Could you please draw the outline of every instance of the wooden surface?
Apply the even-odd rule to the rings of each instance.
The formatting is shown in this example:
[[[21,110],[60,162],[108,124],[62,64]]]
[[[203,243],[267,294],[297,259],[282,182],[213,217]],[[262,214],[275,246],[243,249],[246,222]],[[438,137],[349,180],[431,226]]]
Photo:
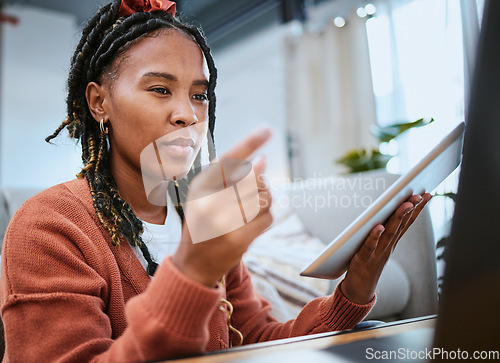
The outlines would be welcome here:
[[[412,331],[420,330],[425,331],[427,336],[434,330],[435,324],[435,317],[424,317],[406,321],[391,323],[383,326],[358,331],[326,333],[255,344],[197,357],[175,360],[177,362],[192,363],[232,362],[236,361],[257,362],[268,356],[286,352],[286,356],[287,363],[290,362],[288,356],[296,358],[291,360],[296,360],[306,362],[319,356],[323,349],[338,345],[341,345],[365,340],[381,338],[393,336],[396,337],[400,334]]]

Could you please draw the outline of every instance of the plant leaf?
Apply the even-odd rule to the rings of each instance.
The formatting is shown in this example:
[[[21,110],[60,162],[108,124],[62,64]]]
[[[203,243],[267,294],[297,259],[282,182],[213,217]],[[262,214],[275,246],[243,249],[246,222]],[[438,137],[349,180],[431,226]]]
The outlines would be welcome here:
[[[448,197],[454,201],[455,203],[457,200],[457,194],[452,192],[446,192],[448,193],[441,194],[437,193],[433,195],[437,196],[441,196]]]
[[[341,158],[336,160],[335,163],[343,165],[347,167],[351,173],[355,173],[369,170],[385,168],[388,162],[392,157],[391,155],[382,154],[378,150],[374,149],[369,151],[365,149],[361,149],[357,150],[352,150],[348,152]]]
[[[435,121],[432,117],[429,121],[422,118],[415,121],[406,123],[395,124],[390,126],[382,127],[376,126],[372,126],[371,131],[374,136],[378,138],[380,142],[388,142],[404,132],[410,129],[427,125]]]
[[[444,237],[438,241],[436,245],[436,249],[438,249],[442,247],[445,247],[448,239],[448,236]]]

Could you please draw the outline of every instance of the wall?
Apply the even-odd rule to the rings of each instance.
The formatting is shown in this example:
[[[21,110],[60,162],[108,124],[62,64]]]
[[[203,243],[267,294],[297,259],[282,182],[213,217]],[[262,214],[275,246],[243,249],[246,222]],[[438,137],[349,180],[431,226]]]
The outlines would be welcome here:
[[[65,85],[69,61],[76,43],[78,30],[75,19],[68,15],[26,7],[13,7],[5,7],[4,12],[19,19],[18,25],[2,24],[1,81],[0,120],[1,124],[0,147],[0,186],[24,186],[45,187],[74,178],[81,165],[79,148],[67,136],[65,131],[51,146],[43,140],[55,130],[65,117]]]
[[[274,136],[256,155],[265,154],[267,158],[268,164],[266,175],[270,178],[282,178],[288,176],[286,137],[285,58],[286,51],[284,38],[289,30],[286,26],[275,26],[244,40],[222,51],[213,54],[219,71],[219,78],[216,90],[217,98],[217,114],[215,138],[216,147],[220,155],[259,126],[266,125],[272,129]]]

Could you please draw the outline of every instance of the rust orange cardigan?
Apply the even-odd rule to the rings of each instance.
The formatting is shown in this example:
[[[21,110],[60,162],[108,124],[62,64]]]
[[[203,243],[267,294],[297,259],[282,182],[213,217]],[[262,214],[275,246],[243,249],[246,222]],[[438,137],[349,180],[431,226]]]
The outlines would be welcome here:
[[[279,323],[270,314],[271,306],[256,294],[245,266],[241,263],[227,275],[225,288],[209,288],[189,279],[177,270],[168,257],[162,262],[153,279],[149,277],[126,240],[117,247],[111,246],[111,238],[99,223],[93,207],[87,181],[75,180],[51,188],[30,199],[16,212],[7,231],[2,252],[0,302],[2,318],[5,326],[6,350],[4,361],[67,361],[82,362],[86,361],[135,362],[178,357],[227,348],[231,339],[238,339],[228,332],[225,314],[217,308],[221,297],[226,297],[235,306],[231,324],[242,332],[246,344],[315,333],[352,328],[364,318],[374,304],[358,305],[347,300],[338,288],[332,296],[316,299],[306,305],[297,318],[285,323]]]

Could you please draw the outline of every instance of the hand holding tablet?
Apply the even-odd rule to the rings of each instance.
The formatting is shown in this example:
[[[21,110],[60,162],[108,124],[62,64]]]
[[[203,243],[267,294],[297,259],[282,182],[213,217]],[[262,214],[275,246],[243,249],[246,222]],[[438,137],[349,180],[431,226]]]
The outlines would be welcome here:
[[[401,204],[385,224],[385,226],[381,224],[375,226],[366,239],[359,250],[350,261],[346,275],[341,286],[342,291],[347,298],[352,301],[359,304],[366,304],[370,302],[374,295],[377,284],[384,267],[400,239],[409,227],[415,220],[424,207],[431,198],[429,192],[422,195],[413,195],[405,202]]]
[[[360,249],[364,242],[369,244],[365,247],[371,248],[369,238],[374,239],[373,233],[377,232],[378,228],[383,229],[378,225],[386,223],[386,230],[390,229],[389,224],[393,218],[400,218],[401,208],[408,207],[415,202],[419,195],[423,196],[424,202],[426,202],[425,192],[431,192],[453,171],[457,168],[461,161],[463,137],[465,125],[461,123],[412,169],[397,180],[336,238],[332,241],[316,259],[302,271],[300,275],[307,276],[334,279],[342,275],[348,268],[352,269],[353,257],[359,252],[364,253]],[[418,215],[420,203],[413,213]],[[406,231],[406,227],[397,232],[401,234]],[[408,222],[412,222],[413,215],[409,218]],[[379,237],[383,239],[387,231]],[[378,240],[371,245],[379,245]],[[401,236],[397,235],[396,243]],[[361,263],[358,268],[363,268]],[[406,205],[405,201],[411,203]]]

